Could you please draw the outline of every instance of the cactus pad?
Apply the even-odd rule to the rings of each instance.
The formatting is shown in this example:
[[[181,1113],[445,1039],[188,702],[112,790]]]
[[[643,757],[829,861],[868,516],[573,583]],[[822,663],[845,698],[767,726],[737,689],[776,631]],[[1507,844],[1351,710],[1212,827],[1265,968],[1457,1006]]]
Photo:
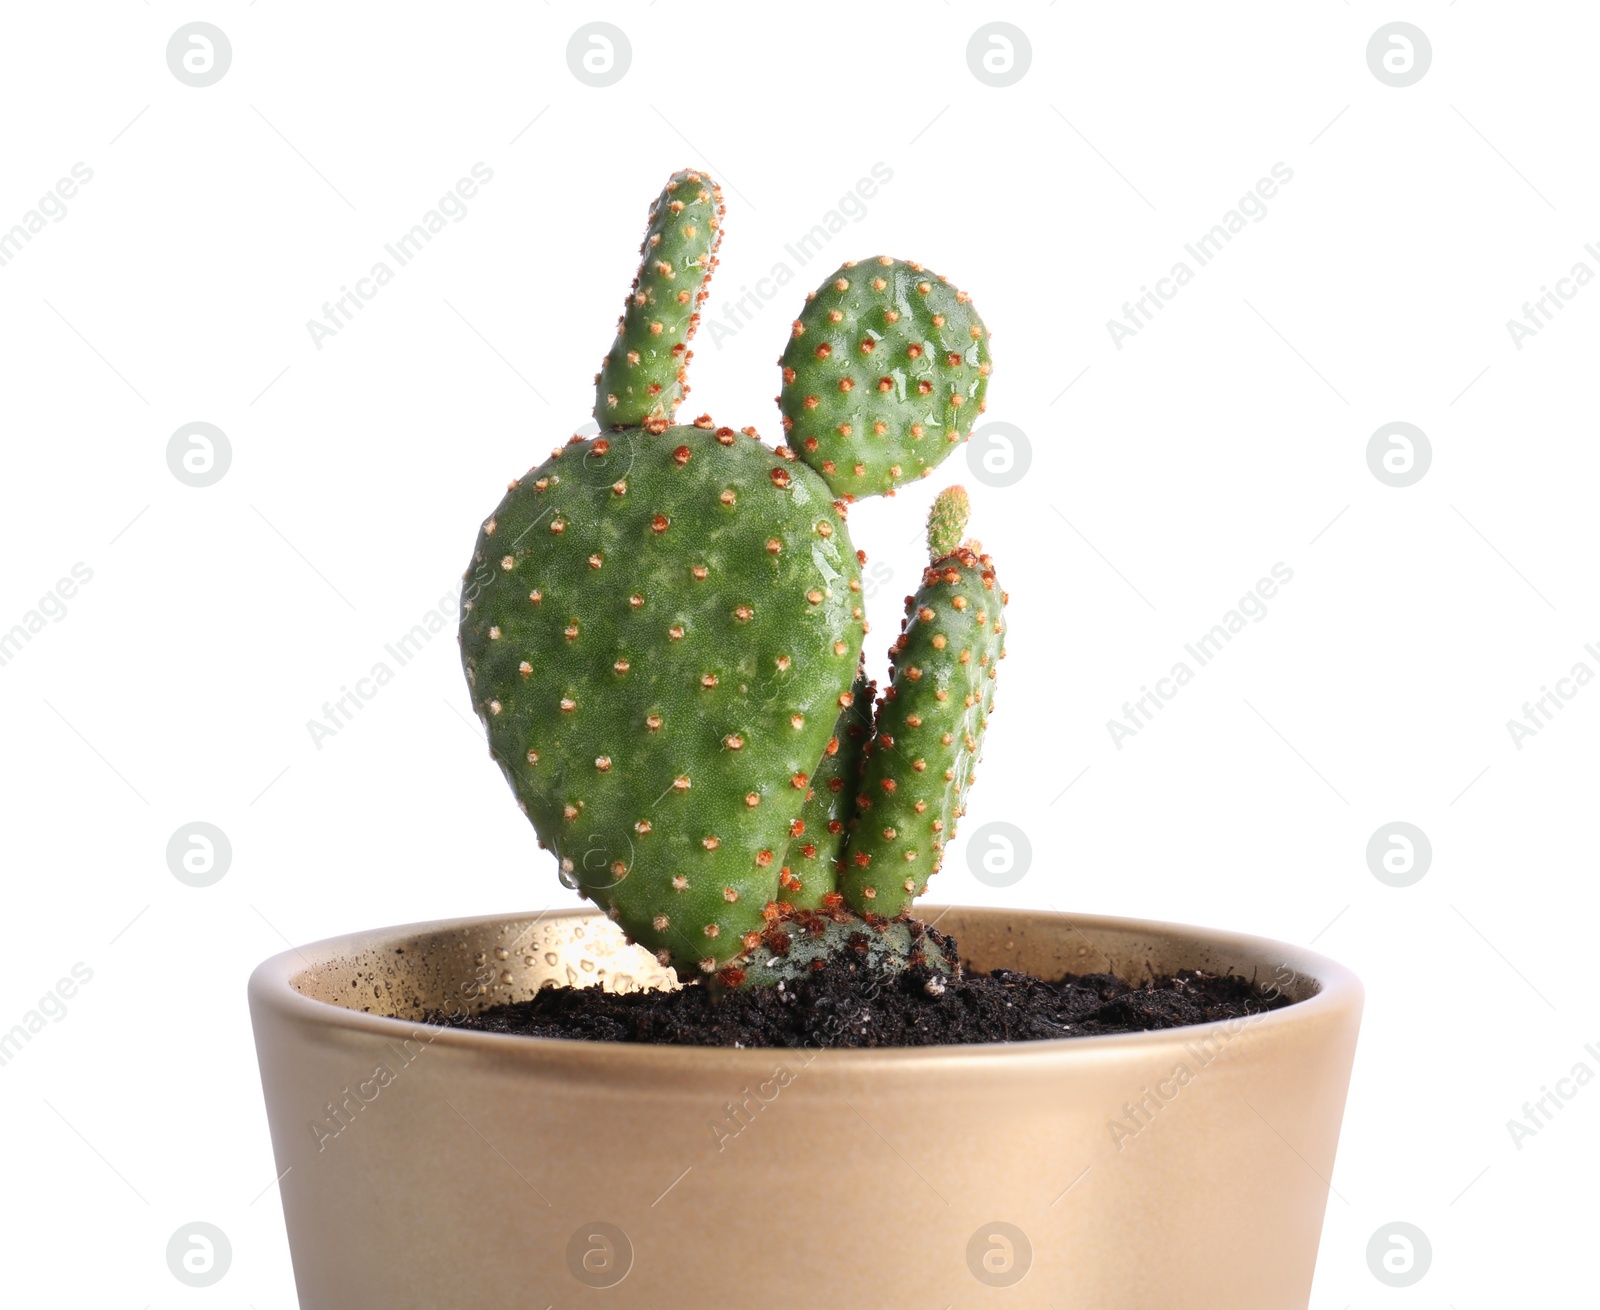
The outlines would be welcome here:
[[[673,175],[651,209],[638,272],[618,323],[617,336],[597,375],[594,417],[602,429],[641,426],[666,427],[689,390],[685,374],[691,353],[687,346],[699,323],[699,308],[706,298],[720,240],[724,207],[720,188],[702,172],[686,170]]]
[[[977,415],[983,411],[990,366],[989,336],[969,297],[918,264],[885,258],[844,264],[808,298],[780,362],[783,385],[778,399],[789,444],[840,494],[850,498],[889,493],[902,484],[931,473],[970,432]]]
[[[800,817],[800,829],[791,840],[780,871],[778,899],[783,903],[814,910],[838,903],[837,872],[844,858],[849,822],[854,814],[860,767],[872,724],[875,684],[867,678],[863,667],[858,673],[847,704],[843,707],[818,767],[814,770]]]
[[[478,537],[471,576],[492,575],[488,584],[468,583],[460,630],[464,665],[491,748],[544,844],[556,851],[566,880],[607,910],[632,938],[687,973],[713,972],[752,946],[776,893],[781,860],[858,664],[863,633],[859,565],[840,507],[816,473],[753,438],[705,421],[652,434],[639,429],[568,443],[511,488]]]
[[[1003,593],[989,558],[966,545],[928,566],[917,594],[907,598],[907,619],[891,651],[892,680],[879,703],[857,800],[858,814],[840,881],[847,905],[859,912],[895,917],[925,890],[962,815],[994,699],[998,662],[1004,655]]]

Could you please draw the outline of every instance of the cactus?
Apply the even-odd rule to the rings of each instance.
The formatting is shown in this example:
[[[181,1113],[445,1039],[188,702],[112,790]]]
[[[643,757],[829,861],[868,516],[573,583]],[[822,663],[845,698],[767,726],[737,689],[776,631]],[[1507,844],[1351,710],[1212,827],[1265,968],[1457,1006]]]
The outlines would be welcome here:
[[[1003,593],[990,559],[976,542],[952,546],[966,528],[967,494],[957,486],[939,494],[929,518],[930,563],[917,594],[908,598],[901,634],[890,649],[893,676],[878,707],[857,800],[858,818],[851,832],[841,885],[847,903],[858,912],[896,917],[925,889],[962,817],[994,699],[998,662],[1004,655]]]
[[[692,353],[687,347],[698,326],[700,306],[706,298],[720,240],[724,206],[720,188],[702,172],[685,170],[673,175],[650,210],[639,270],[618,321],[617,336],[596,377],[595,419],[602,429],[668,425],[688,392],[686,369]]]
[[[927,473],[964,437],[982,403],[989,366],[986,332],[967,298],[915,265],[879,259],[851,291],[850,264],[808,303],[791,344],[807,342],[780,404],[804,449],[765,446],[754,429],[672,424],[687,389],[688,349],[722,232],[722,192],[702,170],[675,173],[651,211],[639,274],[596,384],[597,438],[574,437],[511,486],[480,530],[463,598],[460,634],[464,670],[493,755],[567,885],[581,891],[663,963],[721,986],[767,986],[844,953],[873,967],[954,969],[950,945],[905,914],[954,830],[992,700],[1003,602],[987,555],[958,543],[967,519],[966,493],[954,487],[937,499],[928,530],[934,560],[894,650],[894,678],[878,706],[860,654],[867,627],[846,502]],[[834,362],[815,345],[860,340],[885,353],[864,364]],[[846,381],[866,369],[895,385],[849,409]],[[803,400],[831,380],[828,408]]]
[[[867,678],[863,665],[841,711],[817,769],[813,772],[798,826],[791,839],[780,871],[777,898],[782,903],[815,911],[840,904],[837,876],[844,861],[850,821],[855,814],[858,776],[871,729],[875,684]]]
[[[783,387],[778,398],[789,443],[841,494],[849,498],[890,493],[909,479],[928,476],[969,433],[977,414],[983,412],[990,367],[989,336],[969,297],[920,265],[882,256],[866,263],[846,262],[808,298],[781,359]]]
[[[462,622],[463,655],[494,753],[544,841],[554,849],[570,882],[614,914],[632,940],[712,971],[743,952],[742,938],[762,929],[786,845],[859,660],[863,631],[858,564],[842,514],[819,476],[755,439],[706,422],[651,434],[639,428],[569,444],[510,489],[480,534],[474,565],[490,564],[493,581],[472,598]]]
[[[939,494],[930,508],[926,529],[927,542],[930,559],[935,561],[956,552],[962,540],[970,514],[970,499],[963,487],[953,485]]]

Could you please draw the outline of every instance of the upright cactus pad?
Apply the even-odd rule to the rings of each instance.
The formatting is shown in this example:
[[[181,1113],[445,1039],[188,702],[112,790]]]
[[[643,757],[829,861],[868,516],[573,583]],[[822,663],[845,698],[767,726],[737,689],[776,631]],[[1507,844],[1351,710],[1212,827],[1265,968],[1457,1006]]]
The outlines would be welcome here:
[[[820,477],[749,436],[707,422],[651,435],[638,429],[569,444],[512,487],[478,536],[474,565],[490,567],[494,581],[470,597],[460,625],[464,662],[492,752],[568,881],[613,914],[629,936],[686,970],[711,972],[744,952],[775,895],[782,856],[858,664],[863,633],[858,561],[840,510]]]
[[[871,732],[875,684],[868,679],[863,668],[858,674],[846,705],[842,708],[820,763],[813,772],[796,834],[791,839],[780,871],[778,900],[783,903],[814,910],[840,903],[836,877],[844,859],[850,821],[854,814],[861,762]]]
[[[851,498],[890,493],[908,481],[929,475],[969,433],[984,404],[991,365],[987,330],[968,296],[922,266],[883,257],[861,263],[850,260],[808,297],[780,363],[783,385],[778,399],[789,444],[840,494]]]
[[[604,430],[646,425],[661,428],[670,423],[687,392],[686,369],[692,353],[687,346],[698,326],[700,306],[706,298],[720,240],[724,207],[720,188],[703,172],[686,170],[673,175],[651,209],[638,272],[618,323],[617,336],[596,377],[595,420]]]
[[[945,846],[954,836],[974,774],[994,697],[998,662],[1004,655],[1004,593],[998,584],[991,559],[969,543],[934,560],[924,573],[922,586],[907,602],[902,632],[891,649],[892,679],[879,704],[857,800],[858,814],[840,880],[846,903],[858,912],[896,917],[926,890],[928,878],[940,867]]]
[[[892,680],[878,706],[860,654],[866,630],[858,553],[849,539],[846,502],[927,474],[965,438],[983,405],[989,370],[988,335],[966,296],[917,265],[885,259],[842,267],[808,302],[783,359],[786,444],[770,449],[748,428],[672,425],[687,388],[688,349],[722,233],[722,193],[702,171],[676,173],[651,210],[639,273],[597,382],[598,438],[574,438],[516,482],[481,528],[463,594],[460,636],[464,668],[492,753],[563,877],[684,979],[709,978],[718,986],[777,986],[840,957],[863,969],[957,969],[953,945],[905,915],[954,833],[992,703],[1004,604],[989,558],[961,539],[969,507],[959,487],[938,497],[928,527],[933,559],[892,652]]]

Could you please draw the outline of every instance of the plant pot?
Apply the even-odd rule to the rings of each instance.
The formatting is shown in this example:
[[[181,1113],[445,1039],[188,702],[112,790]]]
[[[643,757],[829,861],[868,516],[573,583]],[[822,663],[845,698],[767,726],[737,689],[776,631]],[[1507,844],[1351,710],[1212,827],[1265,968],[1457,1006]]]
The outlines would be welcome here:
[[[484,918],[380,929],[291,951],[262,963],[249,983],[251,1009],[301,1306],[309,1310],[506,1305],[681,1310],[718,1306],[1022,1307],[1289,1310],[1307,1302],[1358,1028],[1363,989],[1348,970],[1312,952],[1262,939],[1153,922],[1022,911],[929,909],[977,969],[1007,967],[1047,976],[1114,970],[1128,978],[1189,967],[1254,976],[1297,1003],[1236,1021],[1137,1034],[983,1046],[844,1050],[718,1049],[541,1040],[421,1025],[422,1014],[524,999],[544,984],[660,985],[661,968],[591,910]]]

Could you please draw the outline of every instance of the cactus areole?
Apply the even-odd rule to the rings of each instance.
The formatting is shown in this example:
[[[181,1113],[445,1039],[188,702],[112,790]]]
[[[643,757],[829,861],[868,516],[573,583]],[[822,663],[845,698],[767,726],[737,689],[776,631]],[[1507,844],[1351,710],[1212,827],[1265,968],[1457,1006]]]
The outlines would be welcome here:
[[[1004,651],[1003,595],[990,558],[962,537],[970,506],[959,486],[940,493],[928,521],[930,561],[891,651],[891,675],[878,702],[861,654],[867,626],[858,553],[848,534],[848,502],[929,474],[969,433],[990,375],[988,336],[968,297],[919,265],[882,257],[844,265],[806,301],[782,361],[784,445],[766,446],[754,429],[675,421],[724,222],[721,190],[703,170],[675,173],[650,210],[639,270],[596,383],[597,438],[573,437],[515,482],[481,527],[463,594],[460,641],[466,677],[493,756],[566,882],[682,976],[722,987],[774,985],[841,952],[889,972],[915,962],[950,969],[909,915],[963,815]]]

